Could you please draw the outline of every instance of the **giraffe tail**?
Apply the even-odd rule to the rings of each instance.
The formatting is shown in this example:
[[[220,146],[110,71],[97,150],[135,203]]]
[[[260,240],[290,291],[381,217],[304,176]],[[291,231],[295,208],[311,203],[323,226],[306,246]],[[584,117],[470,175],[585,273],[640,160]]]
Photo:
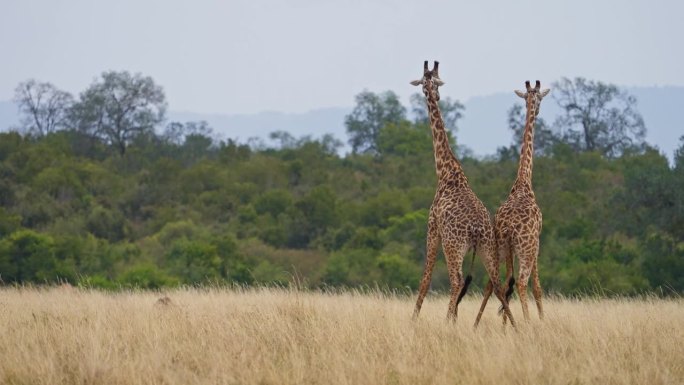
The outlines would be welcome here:
[[[474,259],[477,252],[477,250],[476,246],[473,250],[469,272],[465,279],[464,285],[461,291],[457,300],[457,305],[459,304],[467,292],[468,288],[472,281],[472,270],[474,262]]]
[[[507,289],[505,293],[505,298],[507,303],[508,303],[511,296],[512,296],[514,289],[515,279],[512,275],[509,280]],[[499,315],[503,314],[503,305],[501,305],[498,311]]]
[[[457,305],[460,303],[462,299],[465,295],[471,282],[472,282],[472,275],[467,275],[465,279],[464,285],[460,293],[457,301]]]

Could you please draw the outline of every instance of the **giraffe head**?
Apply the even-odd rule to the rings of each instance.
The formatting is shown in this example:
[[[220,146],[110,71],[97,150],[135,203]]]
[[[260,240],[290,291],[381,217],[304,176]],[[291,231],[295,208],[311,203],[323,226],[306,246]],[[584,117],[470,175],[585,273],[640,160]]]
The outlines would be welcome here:
[[[440,101],[440,95],[438,89],[441,86],[445,84],[440,78],[438,71],[439,62],[435,61],[434,64],[433,70],[430,71],[428,68],[428,61],[424,61],[424,73],[421,79],[412,81],[411,84],[415,86],[422,85],[423,92],[427,98],[432,97],[431,93],[434,92],[434,96],[435,100]]]
[[[517,90],[513,91],[520,97],[525,99],[528,110],[531,108],[534,112],[536,117],[539,112],[539,106],[542,99],[551,91],[548,89],[540,90],[540,82],[541,81],[537,80],[534,89],[530,85],[530,81],[525,81],[526,88],[526,92],[521,91]]]

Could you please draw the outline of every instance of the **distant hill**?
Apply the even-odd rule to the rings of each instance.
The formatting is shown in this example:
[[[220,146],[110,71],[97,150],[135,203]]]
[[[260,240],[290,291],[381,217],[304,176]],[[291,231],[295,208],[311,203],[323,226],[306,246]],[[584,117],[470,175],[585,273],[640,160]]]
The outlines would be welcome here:
[[[268,134],[274,131],[287,131],[295,137],[306,135],[318,137],[324,134],[332,134],[346,143],[347,137],[344,125],[344,117],[351,111],[352,107],[334,107],[314,110],[304,113],[263,112],[255,114],[245,114],[229,115],[171,111],[168,115],[168,120],[181,122],[203,120],[207,121],[221,138],[233,138],[243,142],[252,137],[263,138],[268,144]],[[464,103],[466,107],[464,118],[460,121],[457,142],[470,148],[479,156],[495,154],[497,148],[511,143],[511,135],[506,126],[506,115],[511,106],[522,101],[511,92],[471,98]],[[679,144],[679,137],[684,135],[684,87],[630,87],[625,89],[638,99],[637,107],[644,119],[647,127],[647,141],[656,146],[671,159],[675,150]],[[5,129],[18,124],[16,105],[11,102],[0,102],[0,128]],[[550,123],[562,112],[553,99],[549,98],[544,101],[540,115]]]

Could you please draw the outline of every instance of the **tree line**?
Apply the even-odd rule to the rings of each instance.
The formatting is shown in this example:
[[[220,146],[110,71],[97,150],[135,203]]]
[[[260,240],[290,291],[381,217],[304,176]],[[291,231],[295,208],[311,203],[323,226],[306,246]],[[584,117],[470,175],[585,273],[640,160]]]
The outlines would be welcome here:
[[[342,156],[338,152],[340,141],[331,136],[295,138],[285,132],[274,132],[275,146],[256,147],[229,139],[217,140],[207,122],[170,122],[162,127],[167,103],[162,89],[151,78],[125,72],[106,72],[76,98],[50,84],[30,80],[17,86],[15,100],[22,114],[21,128],[0,134],[0,279],[4,284],[63,282],[101,288],[132,287],[156,288],[184,284],[227,283],[254,284],[283,284],[295,278],[312,287],[339,286],[386,286],[392,288],[416,288],[424,255],[427,216],[436,183],[431,135],[422,95],[413,95],[407,108],[392,91],[381,93],[361,92],[345,121],[352,153]],[[613,85],[579,78],[563,79],[553,85],[555,101],[564,112],[551,123],[539,120],[536,127],[534,186],[544,218],[539,261],[541,279],[546,290],[570,294],[600,291],[607,294],[631,294],[654,290],[666,294],[684,292],[684,162],[684,137],[671,166],[664,155],[644,141],[646,129],[633,97]],[[480,159],[457,142],[459,119],[467,112],[459,101],[446,98],[439,102],[454,145],[474,190],[492,212],[505,198],[515,177],[525,110],[517,103],[507,113],[512,145],[500,148],[497,153]],[[433,289],[448,289],[447,271],[441,257],[433,278]],[[477,260],[473,271],[480,286],[487,276]]]

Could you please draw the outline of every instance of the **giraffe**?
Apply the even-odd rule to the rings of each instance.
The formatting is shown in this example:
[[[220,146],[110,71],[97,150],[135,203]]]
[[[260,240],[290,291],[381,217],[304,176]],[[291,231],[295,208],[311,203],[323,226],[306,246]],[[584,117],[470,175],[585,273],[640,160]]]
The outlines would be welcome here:
[[[534,126],[542,99],[549,93],[549,89],[540,90],[541,81],[537,80],[534,88],[530,87],[530,82],[526,81],[526,92],[516,90],[515,93],[526,101],[527,115],[517,176],[507,199],[497,211],[495,217],[495,231],[499,261],[506,260],[506,281],[508,285],[508,290],[505,294],[507,301],[512,293],[514,284],[513,271],[513,257],[518,256],[519,269],[517,281],[518,292],[522,307],[525,320],[529,320],[529,313],[527,305],[527,284],[531,275],[533,282],[533,294],[540,318],[543,319],[543,310],[541,297],[542,291],[538,275],[537,260],[539,249],[539,238],[542,226],[542,214],[537,204],[532,186],[532,177]],[[490,282],[486,287],[483,301],[474,326],[478,324],[492,290],[496,290]],[[506,313],[503,320],[506,322]]]
[[[439,78],[438,67],[439,63],[435,61],[432,71],[428,70],[428,62],[425,60],[423,77],[410,83],[415,86],[421,85],[426,98],[433,140],[436,171],[438,179],[437,190],[429,212],[426,246],[426,259],[413,316],[417,318],[431,281],[432,273],[436,260],[438,248],[441,243],[446,258],[451,287],[451,293],[447,318],[454,321],[457,316],[458,305],[465,293],[472,278],[470,275],[463,280],[462,267],[464,257],[469,250],[473,248],[473,259],[476,254],[482,258],[491,281],[496,287],[495,292],[514,328],[515,323],[508,307],[505,297],[498,287],[499,278],[498,261],[495,252],[495,242],[494,233],[489,212],[471,189],[460,163],[451,149],[438,104],[439,98],[438,88],[445,83]]]

